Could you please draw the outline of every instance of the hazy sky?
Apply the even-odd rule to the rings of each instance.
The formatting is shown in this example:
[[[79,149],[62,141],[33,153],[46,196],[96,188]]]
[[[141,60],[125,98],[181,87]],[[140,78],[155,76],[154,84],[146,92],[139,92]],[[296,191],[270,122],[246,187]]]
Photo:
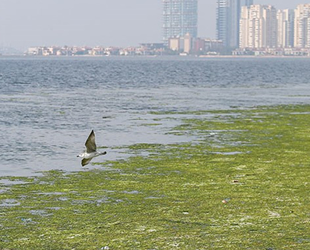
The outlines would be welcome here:
[[[6,46],[18,48],[23,50],[30,46],[49,45],[87,45],[91,46],[100,45],[107,46],[111,45],[120,46],[135,46],[143,42],[161,42],[162,36],[162,0],[53,0],[49,1],[43,0],[0,0],[0,46]],[[215,38],[215,32],[216,0],[199,0],[199,5],[198,36],[205,37]],[[310,0],[254,0],[254,3],[261,4],[269,4],[273,5],[278,9],[290,8],[293,9],[299,4],[304,3],[310,3]]]

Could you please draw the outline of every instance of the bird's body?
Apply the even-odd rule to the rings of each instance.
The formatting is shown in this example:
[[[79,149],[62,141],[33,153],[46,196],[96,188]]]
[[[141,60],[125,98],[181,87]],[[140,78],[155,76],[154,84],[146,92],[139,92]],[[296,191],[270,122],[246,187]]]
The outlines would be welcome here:
[[[88,164],[93,158],[101,155],[105,155],[107,153],[105,152],[97,152],[97,149],[95,141],[95,135],[93,129],[85,143],[85,147],[86,147],[85,151],[79,155],[77,156],[83,158],[81,162],[82,166],[84,166]]]

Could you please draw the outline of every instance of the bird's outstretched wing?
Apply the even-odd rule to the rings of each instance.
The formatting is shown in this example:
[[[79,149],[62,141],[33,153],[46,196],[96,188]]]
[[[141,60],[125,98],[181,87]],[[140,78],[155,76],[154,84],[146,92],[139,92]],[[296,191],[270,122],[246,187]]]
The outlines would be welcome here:
[[[88,138],[85,143],[86,148],[86,152],[89,153],[96,152],[95,134],[93,130],[92,130]]]
[[[85,157],[83,160],[82,158],[81,165],[83,166],[87,165],[92,159],[93,158],[86,159]]]

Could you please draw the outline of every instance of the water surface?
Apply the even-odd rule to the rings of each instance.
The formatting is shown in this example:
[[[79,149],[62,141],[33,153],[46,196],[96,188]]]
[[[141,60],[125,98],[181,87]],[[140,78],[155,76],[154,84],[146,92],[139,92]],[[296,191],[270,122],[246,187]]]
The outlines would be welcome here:
[[[81,171],[80,160],[75,156],[83,150],[85,140],[91,129],[95,129],[98,146],[107,146],[108,155],[96,158],[94,162],[124,158],[128,155],[114,148],[139,143],[170,143],[186,141],[192,139],[166,134],[170,128],[178,124],[183,116],[164,115],[152,115],[152,111],[167,112],[243,108],[248,108],[259,105],[294,104],[310,104],[310,59],[300,58],[287,58],[283,59],[257,58],[238,59],[232,58],[221,59],[175,58],[82,58],[67,57],[61,58],[20,57],[12,58],[0,57],[0,151],[0,176],[21,175],[26,176],[35,175],[37,171],[56,169],[67,171]]]

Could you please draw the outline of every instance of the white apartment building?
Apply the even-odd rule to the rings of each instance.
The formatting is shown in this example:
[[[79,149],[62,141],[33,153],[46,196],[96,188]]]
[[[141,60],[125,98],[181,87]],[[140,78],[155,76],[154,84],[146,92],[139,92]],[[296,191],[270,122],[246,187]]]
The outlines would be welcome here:
[[[298,48],[301,48],[310,47],[310,4],[299,4],[295,10],[295,22],[294,29],[295,33],[294,38],[294,46]]]
[[[251,5],[250,7],[244,6],[242,6],[241,11],[240,25],[239,42],[239,47],[242,48],[257,48],[263,46],[260,43],[262,36],[261,30],[262,22],[261,16],[262,10],[262,6],[260,5]]]
[[[269,47],[272,48],[277,46],[277,14],[276,10],[273,6],[269,5],[252,5],[249,7],[243,6],[241,10],[240,26],[239,41],[239,48],[265,48]]]
[[[242,6],[241,9],[240,22],[239,39],[239,47],[242,48],[247,48],[249,43],[249,20],[248,22],[249,16],[249,8],[246,6]]]
[[[289,48],[294,47],[294,11],[292,10],[287,9],[283,10],[278,10],[277,15],[277,20],[278,24],[277,29],[277,46],[280,48]]]

